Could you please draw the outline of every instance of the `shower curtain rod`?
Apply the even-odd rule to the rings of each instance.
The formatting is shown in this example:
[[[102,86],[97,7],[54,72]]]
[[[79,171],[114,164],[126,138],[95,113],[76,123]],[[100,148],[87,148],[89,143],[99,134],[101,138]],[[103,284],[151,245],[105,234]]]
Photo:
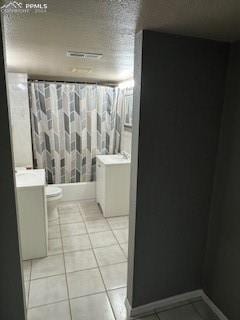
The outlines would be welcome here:
[[[55,80],[50,80],[28,79],[28,82],[37,82],[54,83],[66,83],[79,84],[96,85],[106,86],[111,87],[115,87],[119,85],[117,84],[98,81],[94,82],[84,81],[73,81]]]

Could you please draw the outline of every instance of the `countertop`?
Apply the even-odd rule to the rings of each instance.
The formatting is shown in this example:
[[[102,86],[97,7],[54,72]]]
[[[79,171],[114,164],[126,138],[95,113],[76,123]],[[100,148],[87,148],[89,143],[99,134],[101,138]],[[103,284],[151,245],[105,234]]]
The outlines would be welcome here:
[[[45,186],[46,182],[45,174],[45,170],[43,169],[38,169],[26,170],[16,169],[16,175],[15,173],[16,179],[16,186],[19,187],[24,187],[41,186]]]
[[[105,165],[126,165],[131,163],[131,160],[129,159],[124,158],[122,155],[118,154],[113,154],[115,155],[98,155],[95,157]]]

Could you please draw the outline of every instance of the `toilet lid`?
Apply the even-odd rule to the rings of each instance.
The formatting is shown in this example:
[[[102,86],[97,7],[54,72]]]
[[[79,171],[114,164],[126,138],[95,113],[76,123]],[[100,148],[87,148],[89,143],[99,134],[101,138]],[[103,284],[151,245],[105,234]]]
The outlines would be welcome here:
[[[57,187],[51,186],[47,186],[46,189],[46,196],[49,197],[54,197],[58,196],[62,193],[62,189]]]

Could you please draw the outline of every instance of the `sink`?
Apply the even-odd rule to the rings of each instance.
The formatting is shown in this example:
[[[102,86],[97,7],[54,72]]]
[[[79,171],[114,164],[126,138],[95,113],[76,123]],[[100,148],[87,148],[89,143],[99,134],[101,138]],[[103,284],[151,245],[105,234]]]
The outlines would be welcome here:
[[[118,155],[109,155],[109,159],[112,159],[113,161],[118,160],[126,160],[129,159],[124,156],[125,155],[120,154],[116,154]]]
[[[16,186],[19,187],[26,187],[31,186],[44,185],[45,183],[45,174],[44,170],[38,169],[40,170],[26,170],[21,172],[21,171],[16,172]],[[37,172],[32,172],[35,171]]]
[[[16,173],[17,184],[22,185],[35,184],[36,176],[35,174],[31,173]]]
[[[131,162],[130,158],[126,158],[124,155],[120,154],[115,154],[113,155],[98,155],[97,158],[102,162],[107,165],[127,164],[129,164]]]

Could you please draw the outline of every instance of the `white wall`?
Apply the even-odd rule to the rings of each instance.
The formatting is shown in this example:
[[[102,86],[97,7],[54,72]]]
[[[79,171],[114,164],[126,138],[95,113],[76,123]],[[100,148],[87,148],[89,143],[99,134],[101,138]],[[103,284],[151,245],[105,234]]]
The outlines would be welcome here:
[[[28,93],[27,74],[17,73],[8,73],[7,75],[8,97],[10,112],[12,132],[13,150],[14,156],[15,166],[32,166],[32,143],[31,136],[30,117],[29,106]]]
[[[121,152],[124,151],[128,153],[129,154],[131,154],[131,149],[132,133],[132,129],[124,128],[123,133],[122,131],[121,146]]]

